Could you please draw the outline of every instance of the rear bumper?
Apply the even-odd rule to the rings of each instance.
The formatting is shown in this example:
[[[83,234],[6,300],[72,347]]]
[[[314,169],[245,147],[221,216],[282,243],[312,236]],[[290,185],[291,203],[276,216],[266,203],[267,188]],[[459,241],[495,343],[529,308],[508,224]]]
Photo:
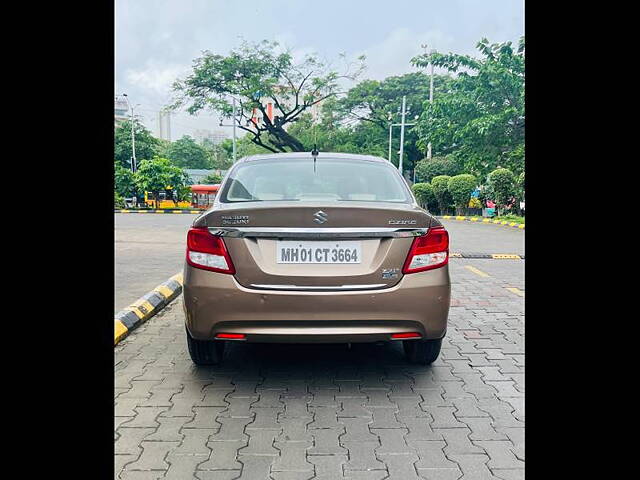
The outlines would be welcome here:
[[[370,342],[390,340],[391,334],[411,331],[420,333],[426,339],[440,338],[445,335],[450,301],[450,282],[448,266],[433,270],[406,275],[394,287],[379,290],[324,292],[260,290],[243,287],[230,275],[201,270],[185,265],[184,275],[183,302],[187,328],[192,337],[200,340],[213,339],[219,333],[244,333],[248,342],[338,343],[347,342]]]

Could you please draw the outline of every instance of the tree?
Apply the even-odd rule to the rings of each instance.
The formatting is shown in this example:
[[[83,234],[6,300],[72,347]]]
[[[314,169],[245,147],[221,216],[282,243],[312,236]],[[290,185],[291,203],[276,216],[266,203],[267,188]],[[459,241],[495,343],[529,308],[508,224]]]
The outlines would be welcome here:
[[[212,163],[210,157],[206,149],[200,145],[190,136],[186,135],[172,143],[167,152],[168,157],[173,164],[182,168],[201,169],[212,168]]]
[[[430,140],[435,151],[441,154],[457,153],[464,161],[465,171],[471,172],[482,178],[499,165],[508,166],[518,173],[524,168],[524,129],[525,125],[524,92],[525,83],[524,68],[524,37],[522,37],[518,48],[515,52],[510,42],[491,44],[484,38],[476,45],[481,55],[480,59],[465,55],[436,53],[417,56],[411,60],[414,65],[424,67],[430,62],[437,66],[459,74],[450,84],[448,91],[435,96],[432,104],[426,103],[415,130],[419,136],[418,145],[423,148]]]
[[[201,183],[204,184],[220,184],[222,180],[222,179],[219,175],[215,174],[210,174],[208,175],[202,179]]]
[[[432,185],[428,183],[416,183],[412,186],[412,190],[419,204],[425,208],[429,211],[433,211],[433,207],[437,206],[437,201],[433,189]]]
[[[252,155],[259,154],[272,153],[267,149],[255,144],[248,135],[238,138],[236,142],[236,153],[237,159]],[[228,158],[228,162],[227,169],[233,164],[233,141],[230,139],[225,139],[220,145],[225,152]]]
[[[145,159],[151,159],[158,154],[161,143],[157,138],[153,137],[150,131],[136,119],[134,122],[134,127],[136,158],[138,165]],[[126,168],[131,168],[132,147],[131,136],[131,124],[130,120],[125,120],[117,126],[115,130],[114,141],[114,157],[120,165]]]
[[[447,185],[447,189],[452,197],[456,210],[456,215],[463,215],[466,208],[468,207],[472,192],[473,192],[477,185],[477,180],[473,175],[467,174],[461,174],[450,178]]]
[[[381,151],[378,155],[386,158],[388,154],[388,141],[390,117],[394,123],[399,123],[400,119],[399,113],[402,103],[402,97],[406,95],[406,107],[409,112],[405,119],[406,123],[414,123],[414,117],[422,114],[425,100],[429,98],[429,77],[420,71],[397,76],[388,77],[381,81],[373,80],[365,80],[349,90],[346,95],[336,101],[336,115],[340,120],[349,124],[356,123],[367,131],[375,134],[375,143]],[[405,139],[403,165],[404,170],[412,171],[414,166],[423,155],[415,141],[419,139],[413,127],[405,127]],[[434,79],[434,85],[435,97],[448,90],[451,80],[450,76],[436,75]],[[398,126],[393,128],[392,163],[398,165],[399,138],[400,134]]]
[[[125,202],[123,197],[119,195],[117,191],[114,191],[114,207],[117,208],[125,208]]]
[[[134,195],[135,191],[134,174],[129,168],[125,168],[116,161],[114,163],[114,176],[115,192],[122,197],[130,197]]]
[[[231,156],[223,146],[223,142],[229,145],[229,151],[232,151],[232,139],[226,139],[222,142],[218,144],[207,138],[205,138],[202,143],[202,147],[208,152],[212,168],[216,169],[227,170],[232,164],[232,160]]]
[[[516,178],[510,170],[503,168],[498,168],[490,173],[488,177],[488,184],[489,190],[498,209],[498,215],[501,215],[506,207],[511,205],[515,200],[517,194],[516,183]]]
[[[298,119],[301,114],[315,105],[340,93],[339,82],[343,79],[355,79],[362,73],[364,66],[364,57],[359,57],[356,63],[346,67],[346,71],[341,74],[327,66],[314,55],[307,55],[301,62],[295,62],[290,51],[278,52],[278,43],[266,41],[258,43],[243,42],[240,48],[231,51],[228,56],[217,55],[205,50],[201,56],[194,60],[191,74],[174,82],[173,89],[177,97],[171,108],[176,109],[186,105],[189,113],[194,114],[204,109],[214,110],[229,119],[232,115],[232,95],[238,100],[238,114],[235,120],[238,128],[248,132],[249,140],[271,152],[304,151],[310,148],[288,132],[285,127]],[[274,104],[274,118],[270,119],[264,104],[265,100]],[[258,123],[252,121],[254,108],[262,114],[262,122]],[[353,72],[348,71],[355,67]]]
[[[418,162],[415,168],[416,180],[420,182],[430,182],[434,177],[442,175],[454,176],[462,173],[463,169],[461,162],[455,157],[450,155],[445,157],[434,157],[430,160],[424,159]]]
[[[188,176],[178,167],[172,164],[170,160],[165,158],[156,157],[152,160],[143,160],[140,164],[139,169],[135,172],[134,177],[135,184],[139,191],[145,191],[150,192],[154,195],[156,209],[158,207],[158,200],[160,192],[165,191],[170,187],[179,194],[178,189],[188,184]]]
[[[432,188],[438,204],[439,209],[441,214],[446,214],[447,210],[452,203],[452,199],[450,194],[448,190],[448,182],[451,177],[446,175],[441,175],[433,178],[431,182]]]

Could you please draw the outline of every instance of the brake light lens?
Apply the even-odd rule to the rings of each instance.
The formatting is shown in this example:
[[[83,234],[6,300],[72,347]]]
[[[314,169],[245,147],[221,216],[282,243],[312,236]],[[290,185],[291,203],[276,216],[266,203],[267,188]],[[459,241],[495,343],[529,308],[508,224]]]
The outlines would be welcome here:
[[[426,235],[414,238],[413,242],[404,265],[403,270],[404,274],[414,273],[442,267],[448,263],[449,251],[449,238],[448,233],[445,228],[441,226],[437,226],[429,229]]]
[[[422,337],[420,333],[416,332],[407,332],[405,333],[396,333],[391,335],[392,340],[393,339],[403,339],[416,338],[420,338]]]
[[[242,340],[246,339],[246,335],[244,334],[223,333],[218,333],[215,338],[217,339],[232,340]]]
[[[188,264],[196,268],[212,271],[220,273],[235,274],[235,269],[222,238],[211,234],[206,227],[193,227],[188,231],[187,238],[186,260]]]

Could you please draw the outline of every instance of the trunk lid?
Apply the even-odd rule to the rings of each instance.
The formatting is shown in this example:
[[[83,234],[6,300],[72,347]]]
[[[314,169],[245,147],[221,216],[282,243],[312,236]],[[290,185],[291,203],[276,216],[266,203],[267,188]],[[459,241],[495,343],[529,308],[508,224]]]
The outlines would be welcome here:
[[[236,269],[235,278],[243,287],[288,290],[359,290],[387,288],[399,282],[402,276],[402,268],[413,239],[413,229],[425,229],[438,222],[423,210],[410,204],[365,202],[283,202],[266,201],[255,202],[220,204],[197,219],[193,226],[207,226],[212,231],[222,235]],[[302,249],[318,245],[355,247],[353,241],[359,248],[359,263],[279,263],[279,242],[295,242]]]

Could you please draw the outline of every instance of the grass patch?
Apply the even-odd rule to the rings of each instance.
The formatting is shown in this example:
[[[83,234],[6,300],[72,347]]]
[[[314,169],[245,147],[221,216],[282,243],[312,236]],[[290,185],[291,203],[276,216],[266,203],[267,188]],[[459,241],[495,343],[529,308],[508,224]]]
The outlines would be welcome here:
[[[502,221],[515,222],[513,223],[524,224],[525,222],[525,217],[523,217],[515,215],[506,215],[502,216],[499,216],[493,217],[493,219]]]

